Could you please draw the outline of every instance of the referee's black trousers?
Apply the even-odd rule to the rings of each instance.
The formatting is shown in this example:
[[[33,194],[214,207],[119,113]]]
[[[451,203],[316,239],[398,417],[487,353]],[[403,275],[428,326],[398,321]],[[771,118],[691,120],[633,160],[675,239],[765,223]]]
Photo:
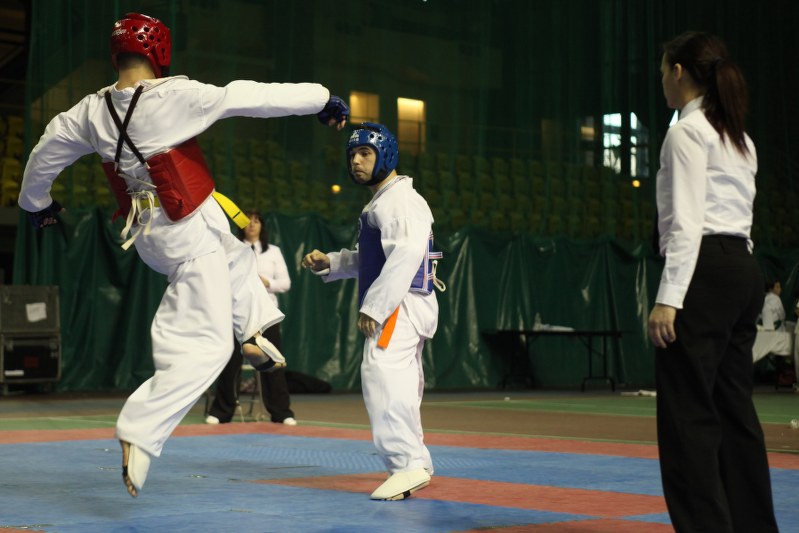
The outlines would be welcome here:
[[[214,400],[209,410],[209,414],[216,417],[223,423],[231,422],[238,403],[243,357],[239,343],[236,341],[230,360],[221,373],[217,380]],[[261,379],[262,400],[265,407],[269,413],[271,421],[279,423],[289,417],[295,417],[290,407],[290,395],[286,378],[285,369],[279,369],[269,373],[257,373],[256,379]],[[282,346],[280,328],[280,324],[275,324],[263,332],[264,337],[271,342],[280,350]]]
[[[677,532],[738,533],[765,533],[777,531],[767,458],[762,430],[752,401],[753,375],[752,347],[755,339],[757,315],[761,312],[765,294],[762,274],[755,260],[748,252],[745,240],[726,236],[706,236],[702,241],[695,271],[681,309],[677,313],[675,324],[677,339],[668,348],[656,350],[657,410],[658,441],[663,489],[672,523]]]

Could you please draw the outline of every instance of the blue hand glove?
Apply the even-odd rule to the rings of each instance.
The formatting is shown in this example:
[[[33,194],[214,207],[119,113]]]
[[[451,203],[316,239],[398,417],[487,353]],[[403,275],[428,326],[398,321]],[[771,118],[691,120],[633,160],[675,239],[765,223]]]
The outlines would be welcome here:
[[[350,110],[347,104],[338,96],[331,95],[329,100],[323,109],[317,115],[320,122],[325,125],[328,125],[331,118],[334,119],[337,124],[345,120],[349,120]]]
[[[44,227],[44,221],[51,218],[55,220],[55,215],[59,213],[62,209],[62,207],[57,201],[53,200],[51,204],[46,208],[37,212],[27,212],[28,219],[34,228],[38,229]]]

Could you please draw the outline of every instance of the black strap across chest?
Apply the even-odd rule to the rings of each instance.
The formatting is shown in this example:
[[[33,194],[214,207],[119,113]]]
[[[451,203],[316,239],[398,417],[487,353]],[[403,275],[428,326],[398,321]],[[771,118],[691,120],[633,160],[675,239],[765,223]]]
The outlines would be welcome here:
[[[118,140],[114,162],[119,163],[123,143],[126,143],[142,165],[147,165],[145,160],[130,138],[126,131],[133,111],[143,90],[143,86],[140,85],[135,91],[125,116],[124,121],[121,121],[119,116],[114,108],[111,97],[110,90],[105,93],[105,100],[111,116],[120,132],[120,136]]]

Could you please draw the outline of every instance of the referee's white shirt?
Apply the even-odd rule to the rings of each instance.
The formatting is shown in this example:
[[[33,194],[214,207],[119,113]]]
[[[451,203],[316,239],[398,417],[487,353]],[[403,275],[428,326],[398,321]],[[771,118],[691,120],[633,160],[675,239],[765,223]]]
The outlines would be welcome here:
[[[746,136],[749,153],[743,156],[727,138],[723,139],[709,122],[701,108],[702,96],[691,101],[681,110],[679,119],[668,131],[662,146],[656,186],[660,253],[666,260],[655,302],[681,309],[695,268],[702,237],[706,235],[722,234],[742,237],[748,240],[750,253],[753,247],[750,237],[756,188],[757,157],[753,142]]]
[[[269,281],[270,285],[267,289],[268,295],[275,305],[278,306],[276,294],[286,292],[291,288],[291,282],[286,262],[279,248],[273,244],[269,244],[268,248],[264,252],[260,240],[254,243],[250,243],[244,242],[252,247],[257,256],[257,266],[258,274]]]

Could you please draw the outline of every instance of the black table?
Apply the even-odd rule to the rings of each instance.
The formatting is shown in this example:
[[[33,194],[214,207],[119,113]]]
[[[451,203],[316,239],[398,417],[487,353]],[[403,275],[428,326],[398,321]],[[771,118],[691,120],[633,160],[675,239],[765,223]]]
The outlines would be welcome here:
[[[529,344],[540,337],[569,337],[581,340],[587,348],[588,366],[588,375],[583,378],[581,385],[581,391],[585,390],[586,383],[593,380],[601,380],[611,385],[611,389],[615,392],[615,380],[608,375],[608,339],[619,339],[623,336],[621,331],[613,330],[573,330],[541,328],[543,329],[519,330],[486,330],[483,334],[518,336],[523,340],[522,351],[523,357],[527,358],[529,354]],[[594,375],[593,366],[593,356],[596,352],[602,356],[602,375]],[[594,348],[594,339],[601,339],[601,351]]]

